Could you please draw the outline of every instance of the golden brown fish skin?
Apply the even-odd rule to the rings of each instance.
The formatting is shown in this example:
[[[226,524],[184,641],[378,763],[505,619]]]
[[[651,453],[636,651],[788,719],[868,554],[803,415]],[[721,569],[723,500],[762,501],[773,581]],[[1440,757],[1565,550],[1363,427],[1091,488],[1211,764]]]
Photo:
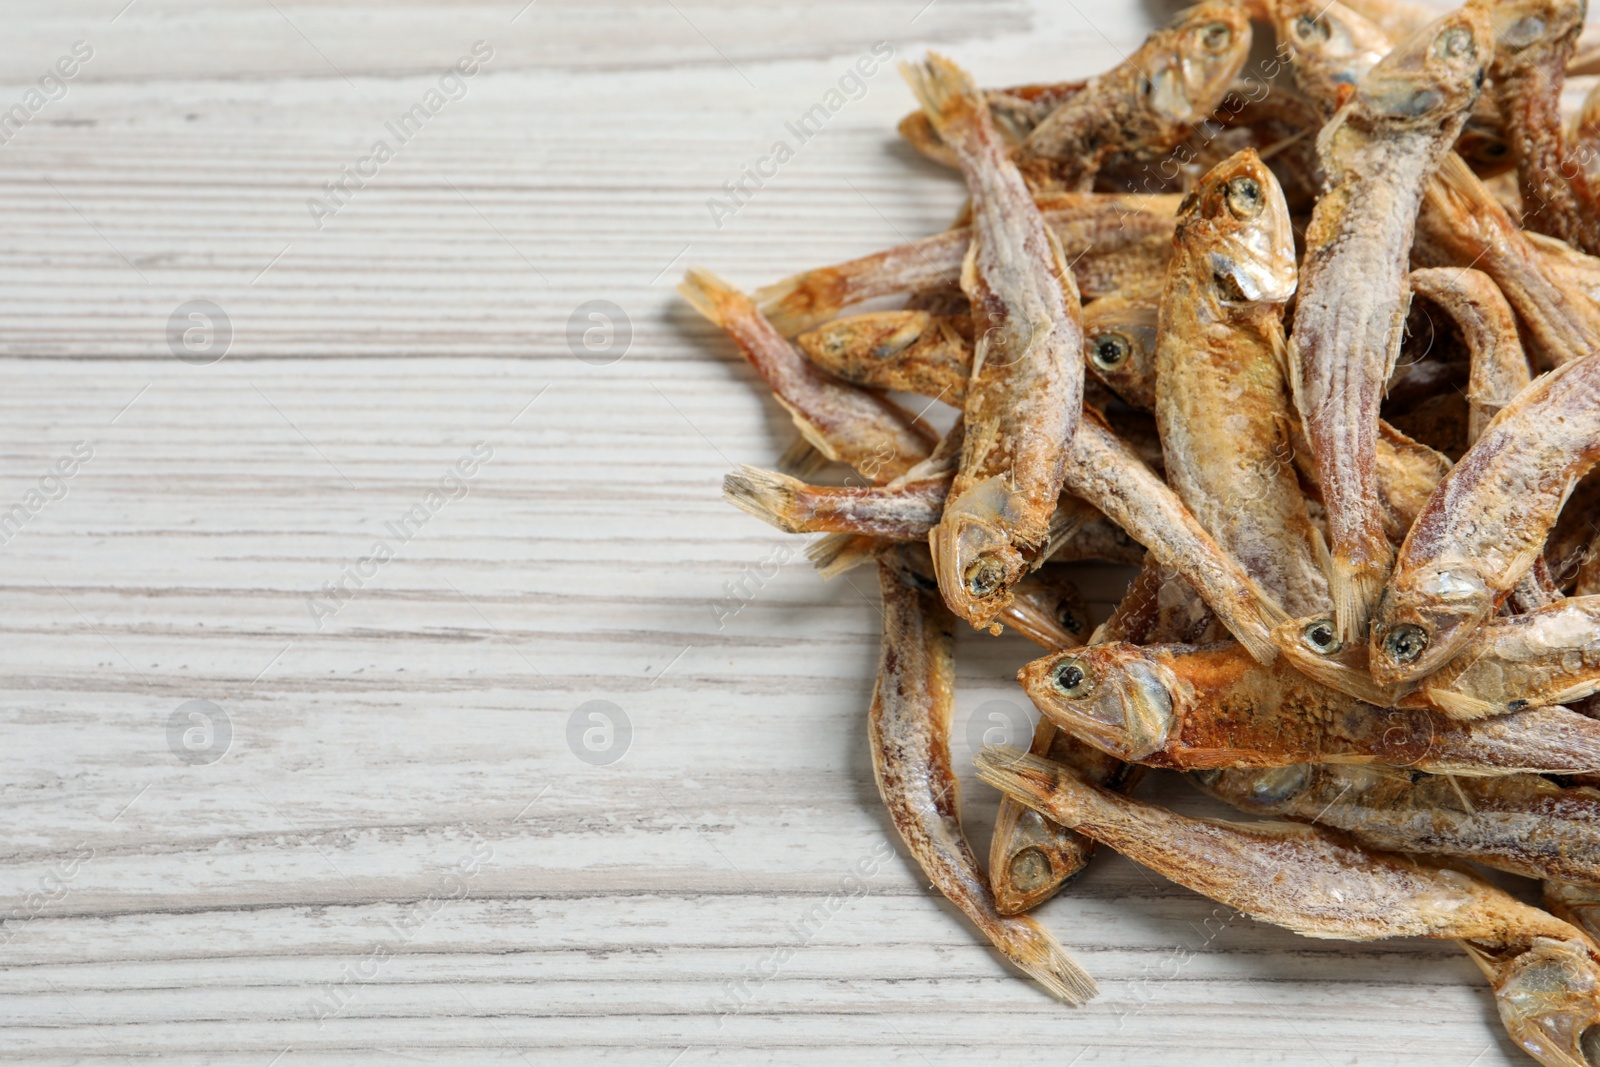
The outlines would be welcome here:
[[[1393,557],[1384,535],[1375,480],[1378,416],[1383,390],[1399,351],[1408,302],[1405,283],[1417,214],[1427,179],[1454,142],[1476,97],[1494,45],[1486,17],[1468,9],[1453,13],[1390,54],[1367,74],[1351,99],[1324,128],[1318,141],[1330,184],[1308,227],[1289,360],[1295,396],[1319,468],[1332,552],[1330,582],[1340,633],[1347,640],[1362,634]]]
[[[1203,791],[1247,813],[1309,822],[1343,831],[1364,847],[1392,852],[1459,858],[1534,879],[1560,879],[1600,886],[1600,790],[1562,787],[1539,775],[1512,775],[1488,778],[1438,776],[1378,766],[1299,764],[1281,768],[1212,770],[1191,773],[1188,778]]]
[[[1431,706],[1454,718],[1468,719],[1507,714],[1524,708],[1576,702],[1600,690],[1600,597],[1587,596],[1565,599],[1528,613],[1489,620],[1477,629],[1466,646],[1447,665],[1417,683],[1417,688],[1399,701],[1401,706]]]
[[[1408,533],[1374,620],[1371,639],[1371,665],[1374,679],[1384,685],[1416,681],[1439,669],[1470,640],[1472,632],[1508,595],[1538,559],[1567,495],[1600,458],[1600,360],[1591,358],[1564,366],[1541,377],[1508,405],[1443,481]]]
[[[724,329],[791,415],[804,438],[831,460],[845,463],[879,484],[899,476],[929,455],[935,438],[932,432],[916,418],[882,396],[848,385],[818,371],[771,325],[747,296],[708,272],[692,268],[678,289],[703,316]]]
[[[949,737],[954,701],[953,619],[941,604],[924,549],[915,545],[886,553],[878,562],[884,614],[884,636],[878,677],[868,718],[873,765],[879,791],[903,840],[928,877],[1008,958],[1056,996],[1071,1003],[1083,1003],[1097,992],[1093,981],[1044,928],[1028,918],[1007,918],[997,912],[991,891],[962,830],[959,812],[959,783],[951,764]]]
[[[1586,288],[1589,272],[1569,255],[1556,254],[1525,232],[1459,156],[1448,156],[1428,186],[1419,220],[1414,258],[1420,266],[1474,268],[1488,274],[1510,302],[1527,334],[1529,354],[1537,365],[1548,368],[1584,358],[1594,351],[1593,337],[1600,336],[1600,307]]]
[[[1073,275],[1085,299],[1095,299],[1165,272],[1179,196],[1061,194],[1038,198],[1039,206],[1071,262]],[[961,227],[834,266],[804,272],[757,290],[755,296],[777,331],[792,338],[839,315],[844,309],[861,302],[958,282],[972,237],[971,227]]]
[[[1090,411],[1086,412],[1068,455],[1066,490],[1091,504],[1143,545],[1156,561],[1187,581],[1230,630],[1254,654],[1269,662],[1277,654],[1270,640],[1271,630],[1286,617],[1270,596],[1235,560],[1221,549],[1172,490]]]
[[[1586,0],[1470,0],[1470,6],[1491,17],[1496,35],[1496,50],[1490,70],[1494,95],[1506,119],[1507,134],[1516,163],[1523,196],[1523,222],[1528,228],[1567,241],[1584,252],[1600,251],[1600,221],[1584,183],[1581,168],[1575,166],[1567,154],[1560,100],[1567,66],[1584,23]]]
[[[1116,758],[1179,770],[1281,766],[1299,763],[1380,763],[1440,773],[1487,775],[1576,772],[1600,765],[1600,723],[1562,708],[1535,708],[1487,720],[1461,723],[1429,709],[1384,709],[1342,694],[1305,676],[1285,660],[1263,667],[1232,642],[1209,646],[1103,644],[1046,656],[1021,669],[1017,678],[1044,716]]]
[[[1517,328],[1515,316],[1503,293],[1486,274],[1472,269],[1430,268],[1413,271],[1409,278],[1413,293],[1431,301],[1449,314],[1461,332],[1471,354],[1471,373],[1468,394],[1469,407],[1468,444],[1474,443],[1495,415],[1531,382],[1531,373]]]
[[[1524,1050],[1551,1067],[1587,1067],[1586,1034],[1600,1019],[1600,950],[1577,928],[1461,871],[1362,849],[1338,833],[1292,823],[1260,822],[1246,825],[1188,818],[1082,783],[1069,770],[1015,750],[989,748],[978,759],[979,778],[1173,880],[1244,913],[1312,937],[1365,941],[1404,935],[1458,939],[1490,981],[1506,1029]]]
[[[931,54],[923,64],[902,69],[941,137],[959,156],[972,202],[973,238],[962,272],[962,288],[971,301],[976,344],[964,411],[966,437],[961,462],[940,522],[929,538],[935,567],[948,606],[977,629],[989,628],[1011,602],[1011,589],[1041,558],[1063,481],[1067,447],[1076,430],[1082,408],[1084,369],[1080,298],[1060,242],[1046,224],[996,132],[976,87],[961,69],[942,57]]]
[[[1018,165],[1034,188],[1089,191],[1102,167],[1115,155],[1133,150],[1156,157],[1177,147],[1218,105],[1245,63],[1251,47],[1249,16],[1227,0],[1209,0],[1179,13],[1168,26],[1152,34],[1139,49],[1114,69],[1089,81],[1083,91],[1068,98],[1033,129],[1017,151]]]
[[[1597,84],[1586,96],[1567,134],[1568,157],[1571,163],[1582,170],[1584,187],[1591,190],[1600,189],[1600,84]]]
[[[970,316],[936,316],[925,311],[912,310],[869,313],[841,318],[799,336],[795,341],[815,365],[840,379],[860,386],[916,393],[959,407],[964,404],[972,360],[972,325]]]
[[[1156,407],[1169,482],[1205,530],[1292,615],[1325,608],[1329,589],[1319,564],[1320,537],[1311,525],[1289,450],[1286,427],[1295,419],[1284,375],[1283,307],[1294,293],[1296,276],[1293,225],[1276,180],[1254,151],[1247,150],[1213,169],[1200,184],[1180,218],[1161,308],[1157,362],[1160,385]]]

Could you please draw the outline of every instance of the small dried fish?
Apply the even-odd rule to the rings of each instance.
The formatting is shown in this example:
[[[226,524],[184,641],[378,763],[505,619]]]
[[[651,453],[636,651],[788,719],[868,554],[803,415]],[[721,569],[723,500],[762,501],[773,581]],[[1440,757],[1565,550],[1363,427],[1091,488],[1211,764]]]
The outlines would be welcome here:
[[[1487,19],[1468,8],[1440,20],[1408,44],[1393,51],[1364,77],[1354,96],[1323,129],[1319,145],[1330,183],[1308,226],[1289,360],[1294,394],[1319,471],[1332,555],[1330,583],[1341,638],[1349,640],[1363,634],[1393,557],[1384,534],[1375,479],[1379,403],[1399,351],[1407,304],[1406,276],[1416,217],[1427,179],[1454,142],[1477,95],[1493,45]]]
[[[1506,131],[1517,166],[1522,191],[1524,224],[1533,230],[1570,242],[1575,247],[1590,254],[1600,250],[1600,220],[1581,168],[1573,166],[1566,150],[1560,100],[1566,71],[1584,24],[1587,0],[1470,0],[1470,6],[1490,16],[1496,35],[1496,48],[1490,72],[1494,94],[1506,119]]]
[[[1098,298],[1163,273],[1170,253],[1175,214],[1181,196],[1074,194],[1043,197],[1038,202],[1047,223],[1060,241],[1084,300]],[[965,256],[973,240],[970,227],[962,227],[834,266],[807,271],[756,291],[755,296],[776,330],[793,337],[837,316],[846,308],[868,300],[924,290],[959,281]]]
[[[1440,773],[1499,775],[1511,773],[1589,773],[1600,768],[1600,723],[1562,708],[1537,708],[1476,722],[1460,722],[1428,709],[1384,709],[1340,693],[1303,675],[1286,661],[1260,666],[1236,643],[1203,647],[1103,644],[1048,656],[1024,667],[1017,677],[1043,715],[1117,758],[1185,771],[1234,766],[1259,767],[1307,763],[1382,763]]]
[[[1464,872],[1360,849],[1336,834],[1296,823],[1268,822],[1241,824],[1184,817],[1083,783],[1068,770],[1012,749],[986,748],[977,759],[980,779],[1189,888],[1251,916],[1312,937],[1364,941],[1403,936],[1457,939],[1491,982],[1506,1030],[1523,1049],[1548,1066],[1583,1067],[1593,1063],[1594,1027],[1600,1023],[1600,950],[1578,929]]]
[[[960,826],[959,783],[950,763],[949,734],[953,710],[953,620],[940,601],[925,551],[914,545],[884,554],[879,563],[884,619],[884,636],[878,677],[868,718],[874,771],[880,793],[903,840],[929,878],[1017,966],[1059,998],[1075,1005],[1091,998],[1098,992],[1093,980],[1046,929],[1027,917],[1002,917]]]
[[[1174,254],[1162,300],[1157,361],[1160,383],[1157,410],[1168,481],[1204,528],[1290,613],[1303,614],[1326,606],[1329,590],[1318,561],[1327,553],[1309,518],[1288,447],[1287,428],[1295,420],[1284,375],[1283,306],[1295,292],[1295,240],[1287,206],[1275,179],[1253,150],[1247,150],[1210,171],[1179,218]]]
[[[1462,333],[1471,355],[1467,444],[1475,443],[1494,416],[1531,382],[1531,372],[1523,350],[1514,313],[1502,292],[1488,276],[1479,271],[1448,268],[1432,268],[1413,271],[1409,279],[1413,292],[1446,310]]]
[[[1457,719],[1471,719],[1511,713],[1524,708],[1576,702],[1600,690],[1600,597],[1584,596],[1561,600],[1532,612],[1491,620],[1481,626],[1455,658],[1417,684],[1417,688],[1398,702],[1402,706],[1432,706]]]
[[[1089,83],[1081,81],[1048,84],[1034,84],[984,91],[984,97],[997,132],[1013,147],[1020,144],[1044,118],[1066,101],[1082,93]],[[906,116],[898,126],[900,134],[927,158],[952,169],[959,169],[959,161],[954,152],[942,141],[926,113],[919,110]]]
[[[817,370],[769,324],[749,298],[708,272],[690,269],[679,289],[697,311],[727,332],[791,416],[805,439],[830,459],[850,465],[873,480],[888,481],[914,466],[929,454],[935,436],[913,416],[881,396],[838,381]]]
[[[988,628],[1010,603],[1013,586],[1041,559],[1063,480],[1067,448],[1076,430],[1081,410],[1084,373],[1080,299],[1059,240],[1046,225],[996,133],[977,89],[961,69],[935,54],[920,66],[905,66],[905,74],[940,136],[959,156],[972,200],[973,240],[962,271],[962,288],[972,303],[976,345],[964,409],[966,436],[961,461],[940,522],[929,537],[935,569],[949,607],[976,628]]]
[[[1539,775],[1512,775],[1488,778],[1439,776],[1378,766],[1296,764],[1288,767],[1258,769],[1240,768],[1191,772],[1187,778],[1207,793],[1249,814],[1287,817],[1344,831],[1364,847],[1406,854],[1456,857],[1534,879],[1560,879],[1600,886],[1600,790],[1562,787]]]
[[[1528,336],[1529,354],[1540,367],[1556,366],[1586,357],[1594,351],[1593,338],[1600,335],[1600,306],[1588,291],[1595,271],[1571,254],[1565,254],[1521,230],[1503,206],[1458,156],[1452,154],[1445,159],[1427,189],[1418,224],[1415,258],[1419,265],[1478,269],[1492,278],[1512,306]]]
[[[1416,681],[1440,668],[1470,640],[1473,631],[1505,598],[1541,556],[1544,544],[1569,493],[1600,458],[1600,361],[1592,358],[1566,365],[1543,376],[1515,398],[1443,481],[1408,533],[1374,621],[1371,639],[1371,667],[1374,680],[1385,685]]]
[[[1133,150],[1153,158],[1177,148],[1218,105],[1243,66],[1250,52],[1251,32],[1247,15],[1227,0],[1209,0],[1179,13],[1167,27],[1156,32],[1117,68],[1091,80],[1083,90],[1065,100],[1031,131],[1017,152],[1018,164],[1034,188],[1089,191],[1102,167],[1115,155]]]

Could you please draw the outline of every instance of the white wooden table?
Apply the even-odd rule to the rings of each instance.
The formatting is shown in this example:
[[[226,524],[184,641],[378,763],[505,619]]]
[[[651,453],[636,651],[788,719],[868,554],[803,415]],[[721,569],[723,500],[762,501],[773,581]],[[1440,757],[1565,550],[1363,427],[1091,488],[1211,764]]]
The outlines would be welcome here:
[[[457,4],[235,0],[11,0],[0,36],[0,108],[23,105],[0,152],[0,856],[0,1062],[13,1063],[356,1064],[374,1062],[588,1064],[1431,1064],[1519,1063],[1473,965],[1450,944],[1401,942],[1361,947],[1309,941],[1239,918],[1110,854],[1042,915],[1102,983],[1103,997],[1084,1009],[1062,1008],[1004,965],[899,853],[858,883],[845,876],[892,837],[866,762],[864,724],[879,627],[870,573],[824,586],[788,540],[720,502],[719,479],[736,461],[771,465],[793,432],[727,343],[678,302],[671,286],[692,262],[751,286],[941,228],[962,197],[951,177],[915,159],[891,134],[910,97],[885,65],[803,145],[788,128],[882,40],[904,58],[940,46],[991,84],[1103,70],[1142,37],[1151,12],[1122,0],[821,0],[803,5],[725,0],[466,0]],[[956,759],[970,768],[968,721],[1027,701],[1009,680],[1029,646],[963,637]],[[732,214],[708,203],[782,138],[796,155]],[[570,339],[574,310],[597,299],[618,304],[627,324],[598,355]],[[969,776],[967,814],[981,853],[995,802]],[[1083,585],[1102,607],[1120,591],[1116,575],[1087,569]],[[1155,782],[1147,795],[1202,811],[1181,785]],[[821,928],[796,927],[816,903],[845,893]],[[754,591],[735,614],[725,596],[735,581]]]

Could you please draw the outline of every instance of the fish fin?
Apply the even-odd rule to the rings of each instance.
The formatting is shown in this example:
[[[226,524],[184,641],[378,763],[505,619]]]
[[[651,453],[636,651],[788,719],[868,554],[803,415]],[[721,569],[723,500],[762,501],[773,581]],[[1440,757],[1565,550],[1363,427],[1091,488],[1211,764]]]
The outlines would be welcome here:
[[[1429,688],[1425,690],[1426,699],[1436,708],[1452,719],[1467,721],[1481,719],[1506,713],[1506,708],[1478,698],[1448,690]]]
[[[803,525],[794,515],[797,488],[804,488],[804,483],[785,475],[742,464],[736,471],[725,476],[723,484],[723,498],[738,508],[788,533],[804,533]]]
[[[809,478],[831,461],[802,435],[793,442],[778,459],[776,467],[779,472],[801,479]]]
[[[702,268],[692,267],[687,270],[677,289],[704,318],[721,327],[728,318],[726,310],[729,304],[740,301],[749,302],[749,298],[713,273]]]
[[[1005,934],[995,942],[1015,964],[1057,998],[1073,1005],[1081,1005],[1097,996],[1100,991],[1095,981],[1047,929],[1028,916],[1007,919]]]
[[[836,533],[819,538],[807,547],[806,554],[824,580],[836,578],[869,561],[874,557],[878,546],[872,539],[859,535]]]

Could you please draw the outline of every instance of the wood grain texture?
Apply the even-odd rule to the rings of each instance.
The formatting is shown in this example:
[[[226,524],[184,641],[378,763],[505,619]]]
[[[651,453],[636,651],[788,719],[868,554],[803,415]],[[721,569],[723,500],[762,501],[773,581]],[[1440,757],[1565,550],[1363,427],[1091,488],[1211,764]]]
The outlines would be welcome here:
[[[683,266],[700,262],[749,287],[935,230],[960,206],[960,187],[892,138],[910,96],[885,68],[733,216],[716,221],[708,204],[881,39],[907,57],[930,45],[952,51],[986,83],[1073,78],[1107,67],[1139,41],[1152,13],[1140,5],[1024,0],[830,0],[814,5],[677,0],[310,4],[268,0],[32,0],[9,5],[0,47],[2,111],[82,39],[94,58],[0,150],[0,514],[26,512],[0,539],[0,944],[0,1059],[7,1063],[354,1064],[385,1062],[651,1065],[960,1063],[1477,1065],[1517,1062],[1473,966],[1449,944],[1324,945],[1243,920],[1112,855],[1042,914],[1105,990],[1084,1010],[1063,1009],[1007,968],[899,855],[872,865],[890,834],[867,764],[864,719],[877,651],[876,595],[866,578],[821,584],[790,541],[720,502],[719,479],[737,461],[771,465],[794,433],[733,351],[671,293]],[[1021,641],[963,635],[956,753],[981,854],[995,799],[970,776],[970,740],[1027,705],[1009,675],[1032,654]],[[319,228],[307,206],[481,39],[494,57]],[[168,318],[197,298],[220,305],[233,332],[225,360],[202,367],[173,358]],[[599,298],[623,307],[633,335],[624,359],[602,367],[575,358],[568,319]],[[627,713],[632,737],[620,762],[594,767],[568,746],[574,713],[599,699]],[[232,735],[215,762],[183,762],[168,723],[192,699],[216,704]],[[1104,612],[1127,575],[1085,567],[1083,587]],[[1210,810],[1173,780],[1146,791],[1187,811]],[[63,482],[49,474],[76,447],[92,454]],[[446,480],[478,448],[473,476]]]

